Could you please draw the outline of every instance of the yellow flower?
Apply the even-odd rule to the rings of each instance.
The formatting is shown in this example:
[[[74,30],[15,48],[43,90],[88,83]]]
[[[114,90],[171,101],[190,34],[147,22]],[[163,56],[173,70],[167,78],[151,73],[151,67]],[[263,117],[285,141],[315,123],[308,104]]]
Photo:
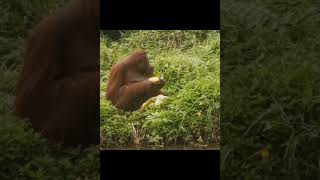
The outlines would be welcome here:
[[[260,150],[260,154],[263,160],[264,159],[268,159],[270,155],[269,150],[266,148],[264,148]]]

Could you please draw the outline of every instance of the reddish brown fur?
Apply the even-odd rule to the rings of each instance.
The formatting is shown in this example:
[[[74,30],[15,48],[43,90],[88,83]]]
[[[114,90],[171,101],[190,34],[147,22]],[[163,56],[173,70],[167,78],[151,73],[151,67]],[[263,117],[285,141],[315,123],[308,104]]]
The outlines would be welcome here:
[[[16,103],[15,101],[16,112],[19,116],[29,118],[32,124],[33,128],[51,141],[64,143],[70,145],[99,143],[99,50],[100,0],[74,0],[67,6],[40,22],[32,32],[26,42],[24,54],[24,65],[17,86]]]
[[[153,76],[153,68],[150,64],[145,52],[139,48],[127,57],[127,58],[113,66],[109,78],[107,92],[107,97],[117,108],[122,109],[128,111],[133,111],[139,109],[142,104],[148,99],[155,96],[161,94],[160,90],[165,84],[163,80],[157,83],[149,81],[149,78]]]

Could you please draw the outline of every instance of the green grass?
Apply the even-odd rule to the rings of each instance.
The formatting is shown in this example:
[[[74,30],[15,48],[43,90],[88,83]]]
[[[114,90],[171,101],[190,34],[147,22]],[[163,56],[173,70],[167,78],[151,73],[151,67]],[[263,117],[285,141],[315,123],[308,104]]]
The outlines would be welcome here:
[[[291,1],[284,0],[266,3],[258,1],[252,3],[248,1],[240,2],[230,0],[222,2],[222,23],[221,27],[222,35],[221,47],[222,69],[222,107],[221,115],[223,120],[221,124],[221,177],[227,179],[319,179],[320,171],[319,165],[320,157],[320,120],[319,114],[320,76],[319,69],[320,65],[319,56],[320,39],[318,33],[318,24],[320,17],[318,9],[320,4],[310,1],[295,0]]]
[[[101,126],[100,130],[101,142],[101,148],[108,148],[116,146],[121,146],[125,148],[132,145],[135,140],[139,139],[142,146],[151,146],[155,147],[184,145],[191,146],[196,149],[196,145],[201,145],[219,148],[219,143],[220,137],[219,133],[220,113],[220,35],[219,31],[125,31],[123,37],[118,41],[112,41],[102,34],[100,38],[101,98],[101,106],[100,110],[101,116]],[[167,83],[163,90],[168,93],[170,98],[159,106],[154,106],[149,108],[145,111],[125,112],[118,110],[107,101],[104,97],[108,75],[113,64],[127,56],[127,55],[136,48],[141,48],[145,49],[151,62],[154,66],[156,75],[165,77]]]
[[[41,138],[39,134],[33,132],[30,124],[23,120],[14,116],[15,115],[6,114],[8,115],[1,115],[0,121],[1,125],[0,130],[0,149],[1,153],[0,160],[2,166],[0,166],[0,178],[3,179],[75,179],[100,179],[100,153],[97,147],[90,147],[85,149],[77,148],[67,148],[57,145],[50,144]]]
[[[15,91],[17,78],[21,69],[23,40],[36,21],[56,8],[64,3],[60,0],[54,1],[32,0],[30,1],[1,1],[0,6],[0,83],[0,165],[0,180],[17,179],[21,180],[28,179],[54,180],[59,179],[100,179],[100,155],[99,148],[95,146],[83,149],[79,148],[66,148],[59,145],[54,145],[49,143],[32,130],[31,126],[28,121],[17,117],[13,113],[13,108],[15,96]]]

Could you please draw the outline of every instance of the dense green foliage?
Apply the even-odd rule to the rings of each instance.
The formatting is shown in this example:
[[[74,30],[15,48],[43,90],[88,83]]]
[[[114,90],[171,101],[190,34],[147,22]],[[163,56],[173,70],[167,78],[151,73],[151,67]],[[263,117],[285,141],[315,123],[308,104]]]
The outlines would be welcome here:
[[[320,120],[319,97],[320,91],[319,52],[320,42],[318,28],[320,17],[319,4],[309,1],[295,0],[291,1],[283,0],[264,3],[256,0],[253,4],[248,1],[241,2],[229,0],[222,3],[222,24],[221,28],[222,34],[221,49],[222,67],[221,71],[222,77],[222,110],[221,114],[223,121],[221,125],[221,177],[230,179],[319,179],[320,135]]]
[[[53,0],[49,1],[39,0],[31,0],[25,1],[12,0],[0,2],[0,81],[0,134],[0,180],[13,179],[39,179],[43,180],[52,179],[100,179],[100,156],[98,147],[90,147],[86,149],[76,148],[67,148],[57,145],[50,144],[43,139],[36,133],[34,133],[28,121],[16,117],[13,113],[13,106],[15,95],[15,89],[16,81],[22,65],[22,58],[23,40],[33,25],[52,10],[63,4],[64,0]]]
[[[219,148],[220,98],[220,36],[219,31],[125,31],[120,41],[112,41],[106,37],[101,33],[100,51],[101,85],[101,126],[100,130],[102,148],[106,148],[117,145],[127,146],[138,140],[141,145],[150,145],[159,147],[167,145],[176,145],[178,144],[209,145]],[[155,75],[162,76],[166,79],[167,83],[164,88],[170,98],[159,106],[152,106],[145,111],[125,112],[120,111],[113,107],[109,101],[105,100],[106,83],[111,68],[113,64],[127,56],[131,51],[138,47],[146,50],[151,63],[155,68]]]

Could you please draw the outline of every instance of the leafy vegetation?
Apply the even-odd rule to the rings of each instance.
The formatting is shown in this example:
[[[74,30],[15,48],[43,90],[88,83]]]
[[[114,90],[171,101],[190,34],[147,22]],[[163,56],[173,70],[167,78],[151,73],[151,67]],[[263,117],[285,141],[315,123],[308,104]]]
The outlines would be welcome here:
[[[319,10],[319,4],[314,1],[293,0],[293,1],[282,0],[266,2],[258,1],[252,2],[227,0],[222,3],[221,27],[222,35],[221,42],[222,72],[222,111],[223,123],[221,123],[221,178],[230,179],[319,179],[320,170],[319,165],[320,150],[319,87],[320,83],[319,64],[319,41],[318,24],[320,17]]]
[[[101,124],[100,132],[102,149],[118,146],[125,148],[134,144],[138,144],[144,146],[150,146],[159,148],[165,146],[185,145],[190,146],[195,149],[201,147],[219,148],[220,104],[220,35],[219,31],[124,31],[121,39],[117,41],[113,41],[107,37],[101,32],[100,42],[101,96],[100,104]],[[164,89],[168,94],[170,98],[158,106],[152,106],[144,111],[126,112],[121,111],[115,108],[109,101],[105,100],[106,85],[110,70],[113,64],[127,56],[131,51],[138,47],[146,50],[149,58],[155,69],[156,76],[163,76],[167,82]]]
[[[100,159],[99,148],[94,146],[85,149],[79,148],[66,148],[59,145],[50,144],[33,131],[28,121],[16,117],[13,112],[13,106],[15,95],[16,80],[21,69],[22,61],[22,56],[23,40],[36,22],[37,22],[45,15],[49,13],[61,5],[66,1],[60,0],[35,0],[23,1],[11,0],[0,2],[0,81],[0,150],[0,179],[45,179],[100,179]]]

